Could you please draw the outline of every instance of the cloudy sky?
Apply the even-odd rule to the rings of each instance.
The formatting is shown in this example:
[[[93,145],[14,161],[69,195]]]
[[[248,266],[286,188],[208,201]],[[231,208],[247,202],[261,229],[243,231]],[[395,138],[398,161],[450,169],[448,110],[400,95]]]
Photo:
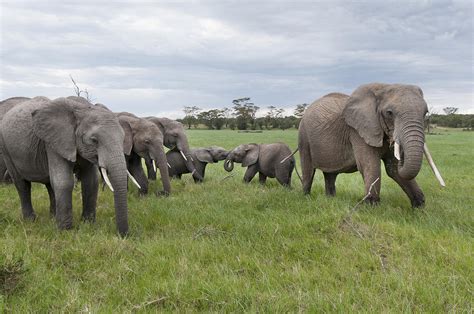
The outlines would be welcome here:
[[[0,98],[43,95],[52,98],[74,94],[69,75],[73,76],[81,88],[87,88],[95,101],[104,103],[115,111],[129,111],[141,115],[181,117],[183,106],[194,105],[204,108],[230,107],[233,99],[248,96],[262,109],[270,105],[287,108],[289,112],[299,103],[310,103],[327,93],[335,91],[350,93],[360,84],[372,82],[419,84],[431,109],[438,112],[445,106],[455,106],[465,113],[474,113],[473,42],[473,7],[471,1],[262,1],[130,1],[58,1],[2,1],[0,5]]]

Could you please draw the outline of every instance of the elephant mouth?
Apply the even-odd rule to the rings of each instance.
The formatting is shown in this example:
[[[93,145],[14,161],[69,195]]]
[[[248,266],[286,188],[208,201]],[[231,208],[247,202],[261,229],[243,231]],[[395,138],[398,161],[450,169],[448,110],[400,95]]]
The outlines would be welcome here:
[[[230,159],[226,159],[224,163],[224,168],[227,172],[231,172],[233,170],[234,166],[234,161]]]

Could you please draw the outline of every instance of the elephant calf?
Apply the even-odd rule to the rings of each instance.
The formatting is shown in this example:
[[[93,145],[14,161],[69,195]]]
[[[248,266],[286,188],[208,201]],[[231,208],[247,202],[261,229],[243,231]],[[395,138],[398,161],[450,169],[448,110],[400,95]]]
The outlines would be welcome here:
[[[263,185],[266,181],[267,177],[276,178],[280,184],[287,187],[291,187],[291,178],[292,172],[295,166],[295,160],[293,156],[289,157],[292,153],[289,147],[283,143],[261,144],[253,144],[243,144],[230,151],[224,164],[225,170],[229,172],[233,170],[233,162],[241,163],[243,167],[248,167],[244,176],[244,182],[249,183],[258,172],[259,174],[259,182]]]
[[[171,150],[166,153],[167,160],[170,167],[169,172],[170,177],[181,178],[182,174],[188,173],[192,173],[195,183],[202,182],[205,174],[205,169],[208,163],[213,163],[217,162],[226,158],[229,152],[225,148],[214,146],[203,148],[195,148],[191,150],[192,163],[194,164],[195,170],[191,172],[188,168],[187,164],[179,150]]]

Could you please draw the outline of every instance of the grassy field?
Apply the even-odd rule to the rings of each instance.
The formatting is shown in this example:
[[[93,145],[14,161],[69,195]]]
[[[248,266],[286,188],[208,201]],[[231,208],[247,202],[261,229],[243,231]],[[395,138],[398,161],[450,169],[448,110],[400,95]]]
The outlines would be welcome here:
[[[425,209],[412,210],[402,190],[383,173],[381,203],[377,208],[362,204],[350,218],[348,214],[364,193],[360,174],[342,175],[337,180],[337,197],[325,197],[321,171],[317,173],[311,196],[303,197],[300,183],[294,174],[291,190],[281,188],[274,179],[269,179],[266,186],[260,186],[256,177],[249,186],[242,183],[243,169],[236,164],[234,177],[227,178],[222,163],[208,166],[204,184],[196,185],[188,174],[182,181],[172,181],[172,194],[169,198],[139,197],[135,187],[130,185],[129,202],[130,237],[122,239],[116,236],[112,195],[110,191],[100,192],[96,224],[80,223],[80,187],[74,190],[75,229],[61,233],[50,218],[47,192],[41,185],[34,185],[33,201],[39,218],[34,223],[21,221],[18,196],[12,186],[0,185],[0,311],[108,312],[161,311],[256,311],[273,312],[362,310],[366,311],[473,312],[474,262],[474,161],[474,132],[443,131],[426,139],[448,186],[441,188],[425,162],[417,180],[427,196]],[[188,134],[192,146],[219,145],[229,149],[242,143],[283,141],[296,148],[297,131],[293,130],[245,134],[229,131],[190,130]],[[154,182],[151,191],[159,189]]]

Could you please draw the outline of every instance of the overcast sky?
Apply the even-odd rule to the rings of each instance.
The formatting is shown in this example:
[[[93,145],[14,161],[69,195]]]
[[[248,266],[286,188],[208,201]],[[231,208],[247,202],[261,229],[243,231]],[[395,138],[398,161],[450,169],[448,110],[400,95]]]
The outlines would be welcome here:
[[[327,93],[335,91],[350,93],[361,84],[372,82],[416,84],[422,88],[429,107],[440,113],[445,106],[459,107],[462,113],[474,113],[473,88],[473,6],[471,1],[330,1],[326,2],[306,1],[159,1],[104,1],[102,5],[95,1],[16,1],[1,1],[1,33],[0,98],[43,95],[51,98],[72,95],[73,90],[69,75],[73,76],[80,87],[88,89],[94,100],[105,104],[114,111],[128,111],[141,115],[181,117],[183,106],[195,105],[204,108],[230,107],[233,99],[248,96],[264,111],[269,105],[291,109],[298,103],[310,103]]]

